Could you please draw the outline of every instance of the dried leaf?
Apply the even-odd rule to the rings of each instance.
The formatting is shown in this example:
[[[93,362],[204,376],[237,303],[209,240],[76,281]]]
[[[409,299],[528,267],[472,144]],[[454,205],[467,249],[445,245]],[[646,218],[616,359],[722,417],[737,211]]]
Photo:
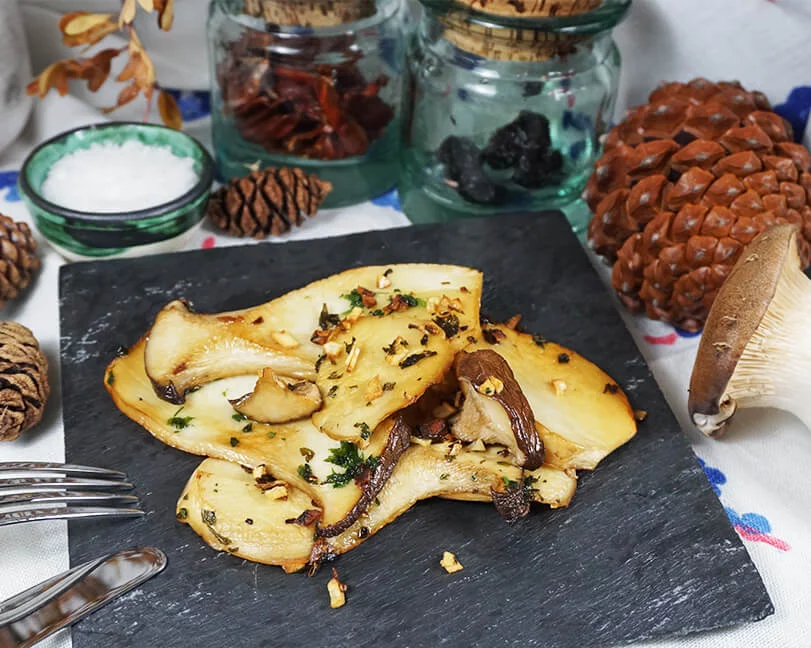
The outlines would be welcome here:
[[[178,130],[182,130],[182,116],[176,100],[172,95],[165,91],[160,91],[157,102],[160,115],[163,122],[168,127]]]
[[[112,60],[120,54],[121,50],[113,48],[102,50],[90,59],[92,65],[88,67],[87,72],[81,77],[87,80],[88,84],[88,89],[92,92],[96,92],[108,78],[110,72]]]
[[[63,34],[69,36],[75,36],[86,32],[100,25],[108,22],[112,18],[112,14],[102,14],[83,12],[75,12],[65,16],[60,20],[59,27]],[[70,20],[65,19],[70,17]]]
[[[174,18],[174,0],[154,0],[154,5],[158,12],[158,24],[161,29],[165,31],[171,30]]]
[[[37,95],[42,99],[53,87],[62,96],[66,95],[68,91],[68,73],[70,69],[69,65],[70,61],[59,61],[49,66],[37,77],[30,83],[26,90],[28,94]]]
[[[137,85],[134,83],[127,86],[119,93],[116,105],[111,107],[103,108],[100,112],[107,114],[132,101],[137,97],[140,91]]]
[[[138,0],[138,4],[146,11],[151,13],[154,9],[154,4],[153,0]]]
[[[132,23],[135,17],[136,11],[136,0],[124,0],[119,17],[118,24],[119,28],[123,28],[124,26]]]
[[[110,15],[94,14],[87,14],[69,21],[61,20],[60,25],[71,31],[69,33],[63,30],[63,36],[62,40],[63,44],[69,47],[74,47],[82,45],[94,45],[110,34],[115,32],[119,29],[117,24]],[[92,20],[84,21],[85,16],[104,16],[105,20]],[[86,25],[87,29],[79,31],[76,23]]]

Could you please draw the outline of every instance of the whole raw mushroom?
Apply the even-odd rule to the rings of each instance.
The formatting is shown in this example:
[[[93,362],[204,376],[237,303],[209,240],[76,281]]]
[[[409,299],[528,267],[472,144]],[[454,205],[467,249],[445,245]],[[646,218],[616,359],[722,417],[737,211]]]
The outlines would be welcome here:
[[[774,407],[792,412],[811,429],[811,411],[808,400],[811,370],[811,282],[802,271],[797,242],[798,229],[791,225],[779,225],[763,233],[747,248],[719,292],[708,317],[692,373],[688,406],[692,421],[707,436],[722,434],[737,409],[749,407]]]

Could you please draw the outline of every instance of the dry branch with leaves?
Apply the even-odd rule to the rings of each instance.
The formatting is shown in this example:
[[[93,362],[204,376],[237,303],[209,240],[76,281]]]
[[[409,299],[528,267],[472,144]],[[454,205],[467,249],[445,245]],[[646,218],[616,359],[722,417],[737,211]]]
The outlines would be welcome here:
[[[47,67],[28,86],[26,93],[44,98],[52,88],[62,96],[68,93],[70,80],[85,81],[89,90],[94,93],[109,79],[113,59],[126,53],[127,62],[115,80],[127,84],[119,93],[116,104],[101,111],[108,113],[136,99],[141,94],[148,102],[147,117],[156,91],[158,109],[162,120],[168,126],[178,129],[182,126],[181,113],[173,96],[159,87],[154,65],[141,42],[133,25],[139,6],[142,11],[156,14],[159,27],[165,32],[171,29],[174,17],[174,0],[123,0],[119,15],[109,13],[73,12],[65,14],[59,22],[59,29],[62,34],[62,42],[69,47],[84,47],[83,53],[112,34],[120,33],[129,41],[125,47],[102,49],[92,56],[60,60]]]

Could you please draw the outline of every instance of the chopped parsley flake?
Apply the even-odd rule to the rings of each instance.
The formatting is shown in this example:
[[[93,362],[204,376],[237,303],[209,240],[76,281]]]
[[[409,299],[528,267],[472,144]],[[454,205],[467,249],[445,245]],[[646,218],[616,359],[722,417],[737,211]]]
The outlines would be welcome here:
[[[184,407],[180,407],[174,415],[167,420],[167,424],[168,424],[179,430],[185,429],[193,419],[194,417],[189,416],[183,417],[179,416]]]
[[[238,412],[232,415],[232,419],[237,422],[243,422],[247,420],[247,417],[243,414]]]

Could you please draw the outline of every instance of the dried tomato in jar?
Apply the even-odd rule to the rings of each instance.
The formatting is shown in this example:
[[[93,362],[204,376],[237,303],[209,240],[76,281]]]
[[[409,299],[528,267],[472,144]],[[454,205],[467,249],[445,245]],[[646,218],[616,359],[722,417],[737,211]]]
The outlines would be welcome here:
[[[214,53],[214,138],[220,176],[229,178],[244,174],[247,166],[296,166],[315,173],[336,187],[325,204],[327,208],[366,200],[391,188],[396,181],[398,165],[399,126],[398,122],[404,53],[404,8],[401,0],[338,0],[329,4],[326,12],[320,3],[284,0],[245,0],[241,12],[234,12],[234,0],[216,0],[208,28]]]

